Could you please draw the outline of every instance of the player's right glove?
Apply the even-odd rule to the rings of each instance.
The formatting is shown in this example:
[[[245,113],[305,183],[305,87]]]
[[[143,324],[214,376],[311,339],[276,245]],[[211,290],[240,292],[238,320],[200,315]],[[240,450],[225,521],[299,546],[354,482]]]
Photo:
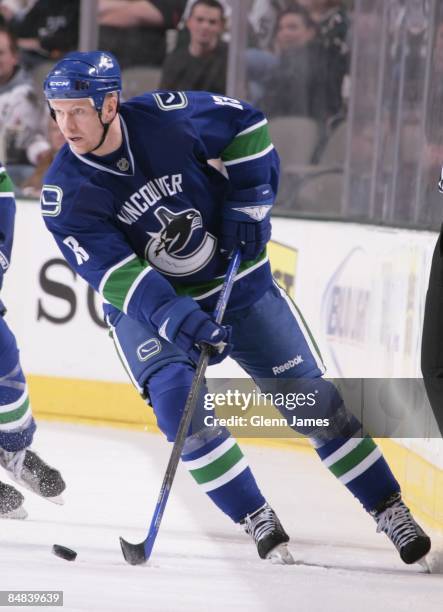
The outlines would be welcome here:
[[[230,259],[236,248],[240,249],[242,260],[252,260],[258,257],[265,247],[271,236],[271,228],[270,213],[274,200],[274,195],[271,185],[265,184],[252,188],[232,191],[223,205],[220,247],[220,252]]]
[[[196,363],[199,357],[202,344],[208,344],[213,348],[209,361],[210,365],[221,362],[229,353],[232,348],[230,343],[231,327],[218,325],[209,314],[203,311],[191,297],[176,297],[158,308],[151,316],[152,323],[158,328],[158,332],[161,337],[174,344],[186,353]]]

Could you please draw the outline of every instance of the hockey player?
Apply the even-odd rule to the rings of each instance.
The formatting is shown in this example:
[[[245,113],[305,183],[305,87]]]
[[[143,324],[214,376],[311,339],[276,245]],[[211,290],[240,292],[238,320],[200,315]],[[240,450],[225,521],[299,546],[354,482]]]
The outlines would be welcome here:
[[[105,312],[118,351],[137,389],[152,404],[160,430],[173,442],[193,376],[201,342],[213,345],[212,363],[219,362],[229,354],[258,382],[262,391],[315,381],[330,428],[298,428],[312,440],[320,458],[377,521],[377,530],[387,534],[407,564],[421,559],[430,550],[430,541],[412,517],[401,498],[399,485],[371,437],[359,437],[360,424],[347,412],[335,388],[322,378],[324,368],[314,343],[297,308],[272,278],[265,247],[271,236],[270,213],[277,189],[279,167],[277,154],[270,140],[265,117],[245,102],[211,93],[157,91],[119,105],[120,71],[115,58],[106,52],[70,53],[56,65],[45,80],[44,89],[51,113],[67,141],[46,175],[41,200],[43,218],[67,261],[105,299]],[[291,558],[285,547],[289,538],[260,491],[237,443],[223,427],[201,427],[198,407],[181,459],[194,478],[215,504],[235,522],[241,522],[256,543],[260,557],[289,562]],[[211,315],[227,266],[226,258],[239,246],[242,258],[223,325],[216,325]],[[208,164],[208,160],[222,158],[228,179]]]
[[[14,480],[39,495],[57,503],[63,503],[60,495],[65,488],[65,484],[59,472],[45,463],[30,447],[36,427],[31,409],[25,377],[21,368],[16,340],[4,318],[6,310],[0,299],[0,463]],[[15,202],[12,183],[0,162],[0,290],[3,282],[3,276],[9,267],[13,238],[15,210]],[[21,519],[26,518],[27,514],[23,506],[24,496],[12,486],[0,482],[0,518],[12,518]]]

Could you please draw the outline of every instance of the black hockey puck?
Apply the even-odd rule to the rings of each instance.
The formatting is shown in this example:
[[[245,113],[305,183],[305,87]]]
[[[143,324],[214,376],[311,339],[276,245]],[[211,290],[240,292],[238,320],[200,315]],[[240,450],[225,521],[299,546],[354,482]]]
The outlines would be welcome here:
[[[69,548],[60,545],[54,544],[52,547],[52,552],[57,556],[69,561],[73,561],[75,560],[77,556],[77,552]]]

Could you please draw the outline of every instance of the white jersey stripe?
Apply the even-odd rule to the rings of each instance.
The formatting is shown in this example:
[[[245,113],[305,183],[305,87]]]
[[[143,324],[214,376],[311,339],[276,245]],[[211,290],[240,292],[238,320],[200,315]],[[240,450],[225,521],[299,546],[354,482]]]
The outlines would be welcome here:
[[[275,286],[279,289],[280,293],[287,303],[290,310],[297,322],[301,330],[305,332],[303,335],[314,358],[317,366],[323,374],[327,370],[318,351],[313,342],[309,331],[300,314],[292,301],[283,289],[274,280]]]
[[[143,393],[143,388],[139,385],[137,381],[134,377],[131,369],[121,346],[119,342],[115,327],[110,326],[112,333],[112,337],[116,347],[117,352],[126,370],[131,381],[140,394]]]
[[[133,295],[140,283],[148,273],[152,271],[152,267],[147,266],[136,278],[130,287],[126,295],[123,306],[123,312],[127,314],[128,306],[131,299]]]
[[[242,136],[252,132],[262,127],[268,123],[267,119],[264,119],[259,122],[253,125],[238,133],[235,137],[236,138],[240,136]]]
[[[224,165],[227,167],[238,164],[257,159],[266,155],[273,149],[274,149],[274,145],[272,143],[262,151],[258,153],[228,161],[223,160]]]

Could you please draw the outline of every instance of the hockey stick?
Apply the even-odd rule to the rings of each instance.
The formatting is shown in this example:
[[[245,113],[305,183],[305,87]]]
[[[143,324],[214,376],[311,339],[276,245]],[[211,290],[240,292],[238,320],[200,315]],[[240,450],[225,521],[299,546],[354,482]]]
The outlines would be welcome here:
[[[205,344],[201,351],[200,356],[186,403],[183,412],[174,444],[164,477],[155,509],[146,539],[138,544],[132,544],[120,537],[120,544],[124,558],[130,565],[140,565],[149,560],[153,548],[173,482],[194,411],[199,397],[209,359],[211,347]],[[221,324],[240,262],[240,252],[236,251],[230,262],[214,313],[215,322]]]

